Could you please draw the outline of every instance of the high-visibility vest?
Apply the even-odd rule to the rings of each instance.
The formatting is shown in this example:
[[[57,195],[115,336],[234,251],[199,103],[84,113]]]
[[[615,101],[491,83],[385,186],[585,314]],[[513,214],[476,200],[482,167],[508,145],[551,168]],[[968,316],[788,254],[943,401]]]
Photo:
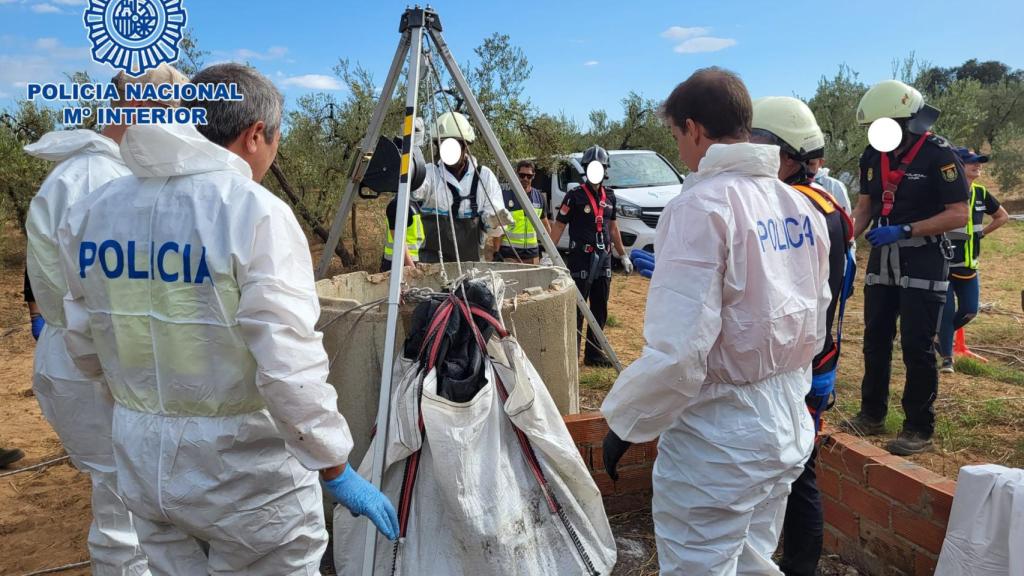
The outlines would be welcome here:
[[[503,190],[504,203],[514,218],[512,226],[506,227],[505,232],[502,236],[502,246],[523,250],[527,250],[538,247],[538,238],[536,230],[520,204],[514,193],[510,190]],[[543,217],[543,209],[535,204],[531,205],[538,217]],[[539,193],[534,189],[530,189],[531,201],[535,197],[534,192],[536,192],[537,201],[539,201]]]
[[[977,204],[979,197],[983,201],[987,199],[987,188],[974,182],[971,187],[971,193],[969,201],[969,207],[970,213],[966,226],[951,232],[947,233],[947,237],[954,242],[963,243],[964,253],[964,261],[951,263],[952,267],[962,267],[977,271],[979,264],[979,253],[977,248],[975,232],[976,226],[980,226],[983,222],[984,215],[982,211],[977,210]]]
[[[406,230],[406,244],[413,261],[418,261],[419,255],[419,250],[425,238],[425,234],[420,213],[414,213]],[[394,239],[391,230],[388,228],[387,233],[386,243],[384,247],[384,260],[392,261]]]

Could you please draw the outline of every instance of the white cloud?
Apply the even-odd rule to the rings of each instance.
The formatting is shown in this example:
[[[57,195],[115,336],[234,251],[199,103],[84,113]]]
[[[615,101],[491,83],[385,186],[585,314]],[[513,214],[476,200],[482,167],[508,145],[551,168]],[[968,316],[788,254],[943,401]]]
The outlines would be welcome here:
[[[336,77],[317,74],[308,74],[306,75],[294,76],[286,78],[281,81],[282,85],[289,87],[294,87],[312,90],[323,90],[336,91],[344,89],[344,85]]]
[[[674,51],[678,53],[702,53],[719,51],[737,44],[736,40],[728,38],[708,37],[698,37],[689,39],[675,47]]]
[[[672,26],[661,33],[661,37],[671,39],[675,44],[674,49],[675,53],[683,53],[687,54],[719,51],[737,44],[735,39],[710,36],[711,29],[704,27],[690,27]]]
[[[86,0],[51,0],[56,4],[67,6],[82,6],[86,4]]]
[[[583,66],[590,67],[597,66],[600,62],[596,60],[591,60],[584,62]]]
[[[42,14],[47,13],[61,13],[60,8],[47,3],[40,4],[35,4],[31,6],[31,11]]]
[[[682,40],[707,35],[710,31],[710,29],[702,27],[689,27],[671,26],[660,35],[663,37],[678,40]]]
[[[272,46],[266,52],[261,52],[245,48],[238,49],[233,54],[234,58],[241,60],[278,60],[283,58],[288,52],[288,48],[281,46]]]

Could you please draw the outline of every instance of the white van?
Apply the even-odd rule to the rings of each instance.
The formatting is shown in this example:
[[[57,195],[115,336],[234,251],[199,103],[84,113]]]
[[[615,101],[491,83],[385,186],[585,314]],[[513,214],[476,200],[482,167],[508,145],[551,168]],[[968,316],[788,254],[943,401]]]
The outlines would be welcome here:
[[[635,248],[654,252],[655,231],[662,211],[667,202],[680,193],[683,178],[669,161],[656,152],[645,150],[609,150],[610,164],[605,186],[614,190],[617,203],[617,217],[623,242],[627,252]],[[554,218],[567,191],[582,184],[581,152],[565,157],[554,174],[539,168],[533,186],[543,192],[549,200],[549,217]],[[568,231],[560,239],[559,250],[567,250],[569,246]]]

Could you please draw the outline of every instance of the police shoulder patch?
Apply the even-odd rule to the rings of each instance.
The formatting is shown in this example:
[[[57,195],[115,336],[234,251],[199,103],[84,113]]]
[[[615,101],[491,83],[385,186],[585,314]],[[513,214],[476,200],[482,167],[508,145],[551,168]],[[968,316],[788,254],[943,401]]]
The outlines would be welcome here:
[[[872,181],[874,176],[874,172],[873,167],[868,167],[870,168],[867,168],[866,178],[868,181]]]
[[[950,163],[940,168],[941,175],[945,181],[951,183],[956,181],[958,175],[958,171],[957,167],[955,163]]]
[[[942,148],[950,148],[950,144],[948,140],[941,136],[935,134],[931,134],[928,141]]]

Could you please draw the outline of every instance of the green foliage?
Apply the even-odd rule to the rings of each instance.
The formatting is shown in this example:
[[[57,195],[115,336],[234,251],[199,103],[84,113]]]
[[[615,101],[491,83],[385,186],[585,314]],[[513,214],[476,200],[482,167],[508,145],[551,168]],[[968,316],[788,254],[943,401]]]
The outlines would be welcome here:
[[[843,180],[853,189],[857,188],[857,177],[859,173],[859,160],[867,144],[866,129],[856,123],[856,110],[862,96],[869,87],[859,80],[858,74],[843,63],[832,78],[821,77],[815,95],[808,103],[814,114],[826,138],[826,162],[834,176]]]
[[[0,116],[0,224],[15,222],[20,226],[24,225],[28,209],[29,203],[51,167],[48,162],[31,157],[23,152],[22,147],[37,140],[43,135],[56,127],[58,116],[55,110],[39,107],[32,103],[22,100],[11,113],[3,112]]]

